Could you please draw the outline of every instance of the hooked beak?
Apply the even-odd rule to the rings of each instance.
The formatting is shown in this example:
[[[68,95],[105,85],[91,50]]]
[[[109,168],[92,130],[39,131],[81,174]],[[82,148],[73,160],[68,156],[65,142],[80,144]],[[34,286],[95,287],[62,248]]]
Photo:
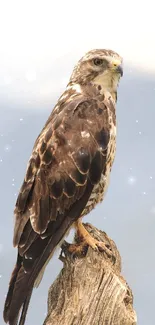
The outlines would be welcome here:
[[[110,65],[113,71],[120,74],[122,78],[123,74],[123,68],[121,60],[114,59],[112,60]]]
[[[121,78],[123,75],[123,69],[122,65],[118,65],[116,68],[116,70],[119,74],[120,72]]]

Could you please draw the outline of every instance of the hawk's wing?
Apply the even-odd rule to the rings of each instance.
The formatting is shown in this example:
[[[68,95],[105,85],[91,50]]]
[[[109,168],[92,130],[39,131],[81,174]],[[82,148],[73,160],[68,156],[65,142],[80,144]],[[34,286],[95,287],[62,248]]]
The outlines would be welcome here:
[[[77,220],[86,206],[94,185],[100,181],[101,174],[104,170],[106,162],[107,147],[109,140],[109,129],[107,108],[103,103],[96,99],[84,98],[81,94],[71,101],[63,104],[53,111],[40,135],[36,141],[28,166],[25,178],[18,197],[15,209],[15,216],[14,245],[18,247],[18,254],[17,263],[13,272],[5,305],[4,314],[4,319],[11,325],[15,325],[17,321],[20,308],[23,307],[20,325],[24,324],[26,312],[34,283],[43,266],[55,248],[60,242],[75,220]]]

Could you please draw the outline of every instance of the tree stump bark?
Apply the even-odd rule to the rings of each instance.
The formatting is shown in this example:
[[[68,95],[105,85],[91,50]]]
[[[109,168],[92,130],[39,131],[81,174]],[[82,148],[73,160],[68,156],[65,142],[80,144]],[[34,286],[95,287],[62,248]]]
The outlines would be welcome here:
[[[133,297],[132,292],[124,279],[121,275],[121,257],[114,242],[103,232],[94,227],[89,224],[85,224],[86,229],[90,232],[92,236],[100,241],[103,241],[112,252],[114,258],[108,257],[105,252],[94,251],[91,247],[87,248],[85,253],[77,257],[71,255],[67,248],[69,244],[66,243],[62,250],[60,258],[63,262],[63,268],[57,278],[51,286],[48,295],[48,314],[43,325],[137,325],[137,319],[136,314],[133,308]],[[79,244],[79,239],[76,234],[75,238],[75,242]]]

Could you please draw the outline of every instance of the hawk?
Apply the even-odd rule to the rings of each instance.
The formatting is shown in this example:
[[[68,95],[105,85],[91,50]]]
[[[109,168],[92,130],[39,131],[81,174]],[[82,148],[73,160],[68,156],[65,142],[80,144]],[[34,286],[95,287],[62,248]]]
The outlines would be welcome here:
[[[109,176],[115,155],[116,145],[116,119],[115,106],[117,99],[117,89],[120,78],[123,74],[122,65],[122,59],[115,51],[102,49],[89,51],[78,63],[74,69],[66,89],[58,101],[36,141],[29,161],[25,177],[18,196],[15,208],[15,223],[13,244],[18,248],[17,261],[10,280],[9,287],[4,309],[4,320],[11,325],[24,325],[29,303],[33,288],[39,284],[44,270],[54,251],[72,226],[76,227],[84,242],[95,249],[101,245],[106,250],[103,243],[98,242],[89,235],[81,222],[81,218],[90,212],[103,198],[108,184]]]

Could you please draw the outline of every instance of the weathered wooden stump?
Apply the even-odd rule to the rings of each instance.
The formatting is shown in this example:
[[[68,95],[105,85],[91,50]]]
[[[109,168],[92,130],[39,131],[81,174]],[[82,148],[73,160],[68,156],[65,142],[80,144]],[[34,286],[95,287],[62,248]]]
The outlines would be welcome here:
[[[106,243],[113,253],[113,258],[108,256],[103,252],[95,251],[89,247],[84,254],[77,257],[71,255],[67,248],[69,244],[66,243],[61,254],[61,260],[63,260],[63,268],[57,278],[51,286],[49,290],[48,299],[48,314],[44,322],[44,325],[137,325],[137,319],[136,314],[133,308],[133,297],[132,292],[124,279],[121,275],[121,257],[114,242],[103,232],[88,224],[84,225],[93,237]],[[75,236],[75,242],[78,243],[80,239]]]

